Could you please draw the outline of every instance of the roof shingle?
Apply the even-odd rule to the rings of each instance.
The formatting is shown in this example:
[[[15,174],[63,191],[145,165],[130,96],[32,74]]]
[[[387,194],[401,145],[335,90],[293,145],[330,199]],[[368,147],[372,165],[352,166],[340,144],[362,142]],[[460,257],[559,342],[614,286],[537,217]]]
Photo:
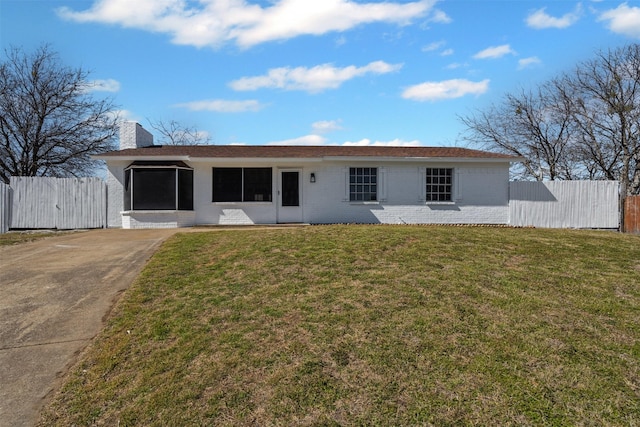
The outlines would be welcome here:
[[[400,158],[443,158],[500,159],[518,161],[520,158],[510,155],[457,147],[440,147],[358,146],[266,146],[244,145],[216,145],[176,146],[166,145],[113,151],[102,154],[94,157],[105,159],[123,157],[156,157],[187,156],[193,158],[312,158],[345,157]]]

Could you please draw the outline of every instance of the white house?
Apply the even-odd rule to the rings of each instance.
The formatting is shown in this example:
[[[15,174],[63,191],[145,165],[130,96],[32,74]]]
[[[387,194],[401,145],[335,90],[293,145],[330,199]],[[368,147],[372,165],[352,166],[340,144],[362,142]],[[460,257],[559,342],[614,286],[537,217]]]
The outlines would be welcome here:
[[[512,156],[463,148],[441,147],[315,146],[153,146],[153,136],[136,123],[128,121],[120,130],[120,149],[94,157],[106,161],[108,170],[108,223],[110,227],[137,228],[177,227],[212,224],[341,223],[412,223],[507,224],[509,220],[509,163],[521,160]]]

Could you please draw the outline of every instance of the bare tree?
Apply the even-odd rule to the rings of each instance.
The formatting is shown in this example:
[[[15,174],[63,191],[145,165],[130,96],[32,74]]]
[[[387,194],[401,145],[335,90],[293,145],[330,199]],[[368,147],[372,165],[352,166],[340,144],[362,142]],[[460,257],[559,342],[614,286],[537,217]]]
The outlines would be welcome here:
[[[89,156],[113,149],[117,127],[117,118],[112,101],[95,99],[91,95],[87,72],[80,68],[73,69],[63,65],[58,56],[48,45],[43,45],[30,55],[17,48],[6,50],[0,65],[0,179],[6,183],[10,176],[85,176],[93,173],[96,163]]]
[[[593,59],[578,64],[575,69],[539,86],[535,92],[523,91],[517,95],[507,94],[499,105],[460,119],[468,128],[466,140],[488,148],[524,157],[521,176],[538,180],[571,179],[607,179],[620,181],[624,195],[640,194],[640,44],[633,44],[619,48],[597,53]]]
[[[164,145],[207,145],[212,143],[211,138],[206,132],[200,131],[195,126],[186,126],[176,120],[164,121],[160,120],[154,121],[149,120],[150,126],[160,134],[159,144]]]
[[[460,119],[468,130],[465,139],[484,148],[522,157],[521,169],[514,174],[520,178],[541,180],[572,179],[580,169],[576,165],[577,159],[570,156],[572,141],[572,130],[569,113],[565,105],[558,101],[552,85],[542,85],[535,92],[522,90],[516,94],[506,94],[500,104],[492,106],[488,109]]]
[[[563,99],[570,105],[573,120],[579,131],[578,148],[582,156],[588,159],[597,178],[620,181],[624,193],[628,195],[640,194],[640,45],[634,44],[596,54],[594,59],[578,64],[574,72],[565,74],[559,81],[558,87]]]

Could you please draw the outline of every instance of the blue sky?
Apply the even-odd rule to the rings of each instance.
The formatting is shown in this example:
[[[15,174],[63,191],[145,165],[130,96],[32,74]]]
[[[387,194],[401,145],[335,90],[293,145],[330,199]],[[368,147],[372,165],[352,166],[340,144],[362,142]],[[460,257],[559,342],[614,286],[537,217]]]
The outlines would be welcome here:
[[[640,1],[416,0],[261,0],[0,0],[0,47],[20,46],[28,51],[48,42],[66,65],[90,70],[96,96],[113,97],[124,118],[138,121],[149,130],[149,120],[175,120],[208,133],[214,144],[324,144],[465,146],[460,134],[465,130],[457,117],[498,102],[504,94],[540,83],[592,57],[594,52],[640,41]]]

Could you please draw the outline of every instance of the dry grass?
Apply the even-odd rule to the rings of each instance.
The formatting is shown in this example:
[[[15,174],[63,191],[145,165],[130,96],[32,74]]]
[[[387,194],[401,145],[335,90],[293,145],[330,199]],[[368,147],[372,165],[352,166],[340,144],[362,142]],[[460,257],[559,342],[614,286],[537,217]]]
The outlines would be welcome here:
[[[5,233],[0,234],[0,246],[5,246],[18,244],[25,243],[45,238],[56,236],[62,233],[67,233],[71,231],[62,231],[40,230],[29,230],[27,231],[12,231]]]
[[[60,392],[42,414],[41,425],[586,425],[636,425],[640,423],[640,238],[605,232],[394,226],[325,226],[277,230],[235,230],[177,235],[165,243],[121,301],[103,333],[90,346]]]

